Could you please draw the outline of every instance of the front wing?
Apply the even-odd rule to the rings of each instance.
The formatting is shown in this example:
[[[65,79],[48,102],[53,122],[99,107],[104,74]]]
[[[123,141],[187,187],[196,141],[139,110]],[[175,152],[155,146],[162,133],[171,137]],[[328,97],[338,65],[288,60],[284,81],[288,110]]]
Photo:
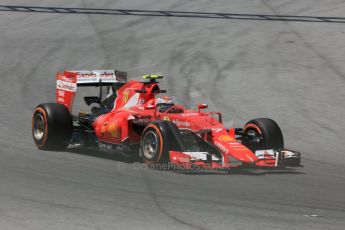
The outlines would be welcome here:
[[[178,168],[189,169],[195,168],[216,169],[239,168],[244,168],[248,167],[253,168],[273,168],[296,167],[300,167],[301,158],[301,154],[299,152],[285,149],[277,151],[272,149],[267,150],[257,150],[254,154],[258,157],[258,161],[253,164],[243,164],[242,162],[231,159],[226,165],[224,161],[225,160],[207,152],[187,152],[169,151],[170,162]]]

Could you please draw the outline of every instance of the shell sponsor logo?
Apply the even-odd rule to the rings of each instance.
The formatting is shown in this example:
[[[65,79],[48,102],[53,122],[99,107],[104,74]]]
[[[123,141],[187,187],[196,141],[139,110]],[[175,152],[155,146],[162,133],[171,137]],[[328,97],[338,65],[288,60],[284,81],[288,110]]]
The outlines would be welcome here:
[[[234,137],[232,137],[228,135],[221,135],[220,137],[219,135],[219,140],[222,141],[227,142],[235,140],[232,138]]]
[[[115,123],[111,123],[109,126],[109,129],[108,129],[111,135],[111,137],[116,138],[120,138],[120,130],[117,124],[117,122],[113,122]]]
[[[59,75],[58,78],[58,80],[65,81],[72,83],[75,83],[74,78],[70,77],[66,77],[65,75]]]
[[[77,86],[77,84],[75,83],[61,80],[57,80],[56,83],[57,83],[56,88],[59,90],[69,91],[72,92],[76,92]]]
[[[167,116],[164,116],[162,119],[162,120],[169,121],[171,119]]]

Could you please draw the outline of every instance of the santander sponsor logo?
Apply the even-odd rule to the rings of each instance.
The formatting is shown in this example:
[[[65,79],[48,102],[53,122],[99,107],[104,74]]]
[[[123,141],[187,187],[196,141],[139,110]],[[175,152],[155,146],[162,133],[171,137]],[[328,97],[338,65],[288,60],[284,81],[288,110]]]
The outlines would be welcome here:
[[[117,81],[117,79],[114,70],[95,70],[91,71],[83,70],[74,70],[70,72],[75,72],[77,75],[77,82],[80,83],[89,83],[98,82],[100,79],[105,82],[112,82]]]
[[[100,72],[96,74],[95,72],[77,72],[78,79],[82,79],[95,78],[99,76],[99,77],[104,78],[114,78],[115,76],[113,72],[109,72],[103,71],[105,72]]]
[[[173,122],[178,126],[184,126],[188,127],[191,126],[191,123],[187,121],[174,120]]]

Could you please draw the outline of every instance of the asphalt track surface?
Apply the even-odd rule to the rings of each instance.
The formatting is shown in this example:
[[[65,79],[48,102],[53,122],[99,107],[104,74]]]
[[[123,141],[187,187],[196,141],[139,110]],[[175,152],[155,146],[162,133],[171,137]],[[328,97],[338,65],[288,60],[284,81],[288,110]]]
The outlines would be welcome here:
[[[345,105],[345,42],[344,0],[317,1],[267,0],[161,1],[155,0],[129,1],[19,1],[11,0],[0,3],[0,88],[1,112],[0,131],[0,230],[29,229],[37,230],[62,229],[287,229],[342,229],[345,225],[345,159],[344,155]],[[149,72],[162,72],[168,77],[161,84],[180,101],[189,106],[202,102],[208,102],[211,110],[222,111],[227,125],[239,127],[253,117],[271,117],[279,123],[285,136],[286,146],[303,152],[303,169],[281,171],[201,172],[183,173],[148,170],[138,164],[95,152],[46,152],[37,150],[31,138],[31,118],[34,107],[41,102],[54,101],[55,72],[65,69],[113,69],[128,70],[131,79]]]

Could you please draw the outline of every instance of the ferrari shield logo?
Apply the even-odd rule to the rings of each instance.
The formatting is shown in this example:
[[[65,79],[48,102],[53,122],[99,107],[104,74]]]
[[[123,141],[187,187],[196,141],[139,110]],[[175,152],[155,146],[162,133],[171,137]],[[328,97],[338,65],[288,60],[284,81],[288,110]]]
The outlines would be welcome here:
[[[107,122],[103,124],[101,128],[101,131],[100,136],[103,137],[104,137],[105,132],[106,128],[106,127],[108,123]]]
[[[121,100],[123,100],[123,104],[126,104],[128,102],[129,96],[129,90],[125,90],[127,91],[124,91],[123,95],[123,99]]]
[[[120,138],[120,131],[118,126],[116,122],[112,123],[109,125],[109,131],[112,137],[115,138]]]

